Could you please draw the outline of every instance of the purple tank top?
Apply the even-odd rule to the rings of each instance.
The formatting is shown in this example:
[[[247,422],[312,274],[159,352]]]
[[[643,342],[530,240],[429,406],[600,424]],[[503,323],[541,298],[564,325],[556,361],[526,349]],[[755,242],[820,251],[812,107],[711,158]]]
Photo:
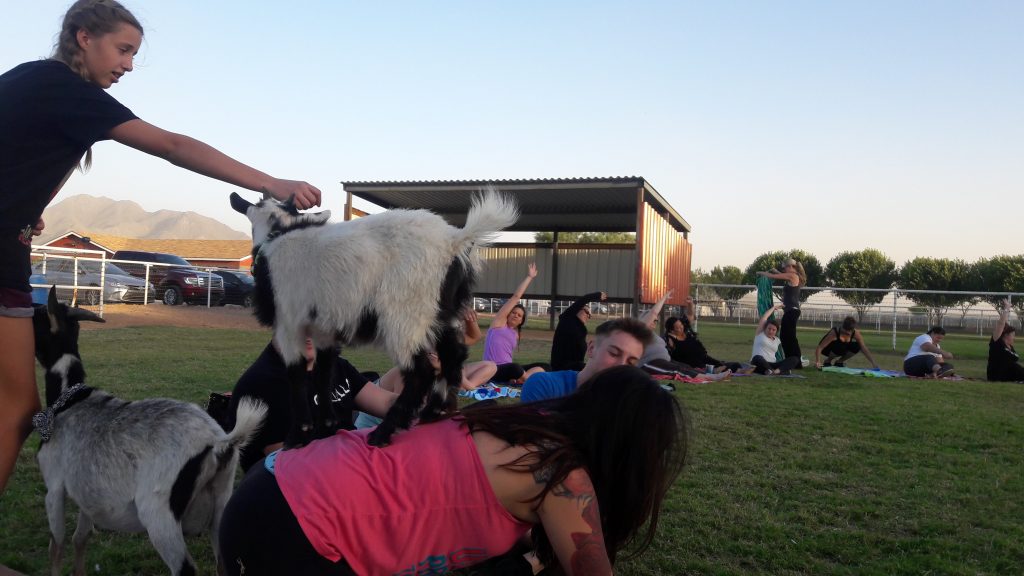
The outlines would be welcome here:
[[[513,352],[516,348],[518,332],[513,328],[507,326],[499,328],[490,328],[486,335],[483,359],[495,362],[497,364],[505,364],[513,362]]]

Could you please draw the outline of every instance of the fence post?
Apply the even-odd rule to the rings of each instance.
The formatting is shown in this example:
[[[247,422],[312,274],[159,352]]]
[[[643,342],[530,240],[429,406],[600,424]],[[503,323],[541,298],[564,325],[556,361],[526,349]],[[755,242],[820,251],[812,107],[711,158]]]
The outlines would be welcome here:
[[[892,347],[893,351],[897,351],[896,344],[897,316],[897,305],[898,291],[894,290],[892,291],[893,301],[893,310]]]

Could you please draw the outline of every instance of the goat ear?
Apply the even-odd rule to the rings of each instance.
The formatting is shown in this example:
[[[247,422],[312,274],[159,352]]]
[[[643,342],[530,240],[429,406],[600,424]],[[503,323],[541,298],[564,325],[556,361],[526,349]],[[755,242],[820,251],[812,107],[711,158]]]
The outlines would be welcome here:
[[[295,196],[293,193],[285,202],[281,203],[281,208],[288,213],[294,215],[299,215],[300,213],[295,203]]]
[[[89,321],[105,323],[105,319],[104,319],[92,311],[80,308],[68,308],[68,318],[75,319],[81,321]]]
[[[230,202],[233,209],[241,214],[246,215],[249,209],[254,205],[247,201],[234,192],[230,195]]]
[[[309,222],[314,225],[321,225],[327,222],[331,215],[330,209],[316,213],[303,213],[301,217],[303,221]]]
[[[60,329],[59,310],[60,304],[57,299],[56,291],[56,287],[54,284],[49,291],[47,303],[47,315],[49,320],[50,330],[52,334],[57,334]]]

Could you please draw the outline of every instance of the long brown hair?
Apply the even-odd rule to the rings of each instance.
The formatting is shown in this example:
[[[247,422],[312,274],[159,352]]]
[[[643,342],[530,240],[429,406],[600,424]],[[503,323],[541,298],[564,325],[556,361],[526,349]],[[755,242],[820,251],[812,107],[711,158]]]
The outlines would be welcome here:
[[[687,450],[687,418],[674,396],[659,386],[643,371],[631,366],[620,366],[600,372],[575,392],[562,398],[514,406],[493,406],[468,410],[455,417],[466,422],[470,430],[487,432],[513,445],[526,445],[535,448],[529,454],[503,466],[513,471],[533,473],[547,483],[535,500],[537,504],[575,469],[582,468],[587,472],[595,488],[605,545],[610,561],[614,564],[618,552],[629,546],[631,557],[639,554],[651,544],[657,526],[662,502],[684,464]],[[533,538],[538,557],[549,569],[558,566],[551,544],[541,525],[533,528]]]

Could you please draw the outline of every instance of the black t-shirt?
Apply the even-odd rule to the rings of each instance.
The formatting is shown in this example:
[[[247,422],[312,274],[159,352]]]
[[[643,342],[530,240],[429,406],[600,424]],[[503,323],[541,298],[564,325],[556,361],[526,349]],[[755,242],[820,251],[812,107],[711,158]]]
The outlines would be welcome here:
[[[1011,377],[1014,373],[1013,366],[1018,362],[1019,356],[1015,351],[1014,347],[1006,345],[1001,338],[996,340],[990,339],[987,369],[987,380],[992,381],[998,381],[1015,380]]]
[[[102,88],[85,80],[63,63],[55,60],[43,60],[21,64],[0,76],[0,287],[29,291],[29,247],[18,241],[18,234],[26,225],[35,224],[58,186],[95,142],[107,139],[112,128],[137,117]]]
[[[669,349],[671,359],[676,362],[684,363],[698,369],[702,369],[709,363],[718,365],[717,361],[713,361],[709,357],[705,346],[695,337],[689,336],[683,340],[679,340],[670,335],[666,335],[666,339],[671,341],[672,345]]]
[[[240,463],[244,471],[264,457],[263,448],[268,445],[283,442],[290,426],[290,396],[287,369],[280,355],[269,343],[261,354],[239,379],[233,391],[228,411],[227,426],[229,430],[234,427],[238,403],[245,396],[257,398],[268,405],[268,413],[262,427],[250,443],[241,452]],[[333,374],[333,389],[332,402],[339,421],[338,429],[353,429],[354,399],[368,381],[345,359],[338,356]],[[311,400],[314,393],[313,386],[310,381],[307,386]]]

